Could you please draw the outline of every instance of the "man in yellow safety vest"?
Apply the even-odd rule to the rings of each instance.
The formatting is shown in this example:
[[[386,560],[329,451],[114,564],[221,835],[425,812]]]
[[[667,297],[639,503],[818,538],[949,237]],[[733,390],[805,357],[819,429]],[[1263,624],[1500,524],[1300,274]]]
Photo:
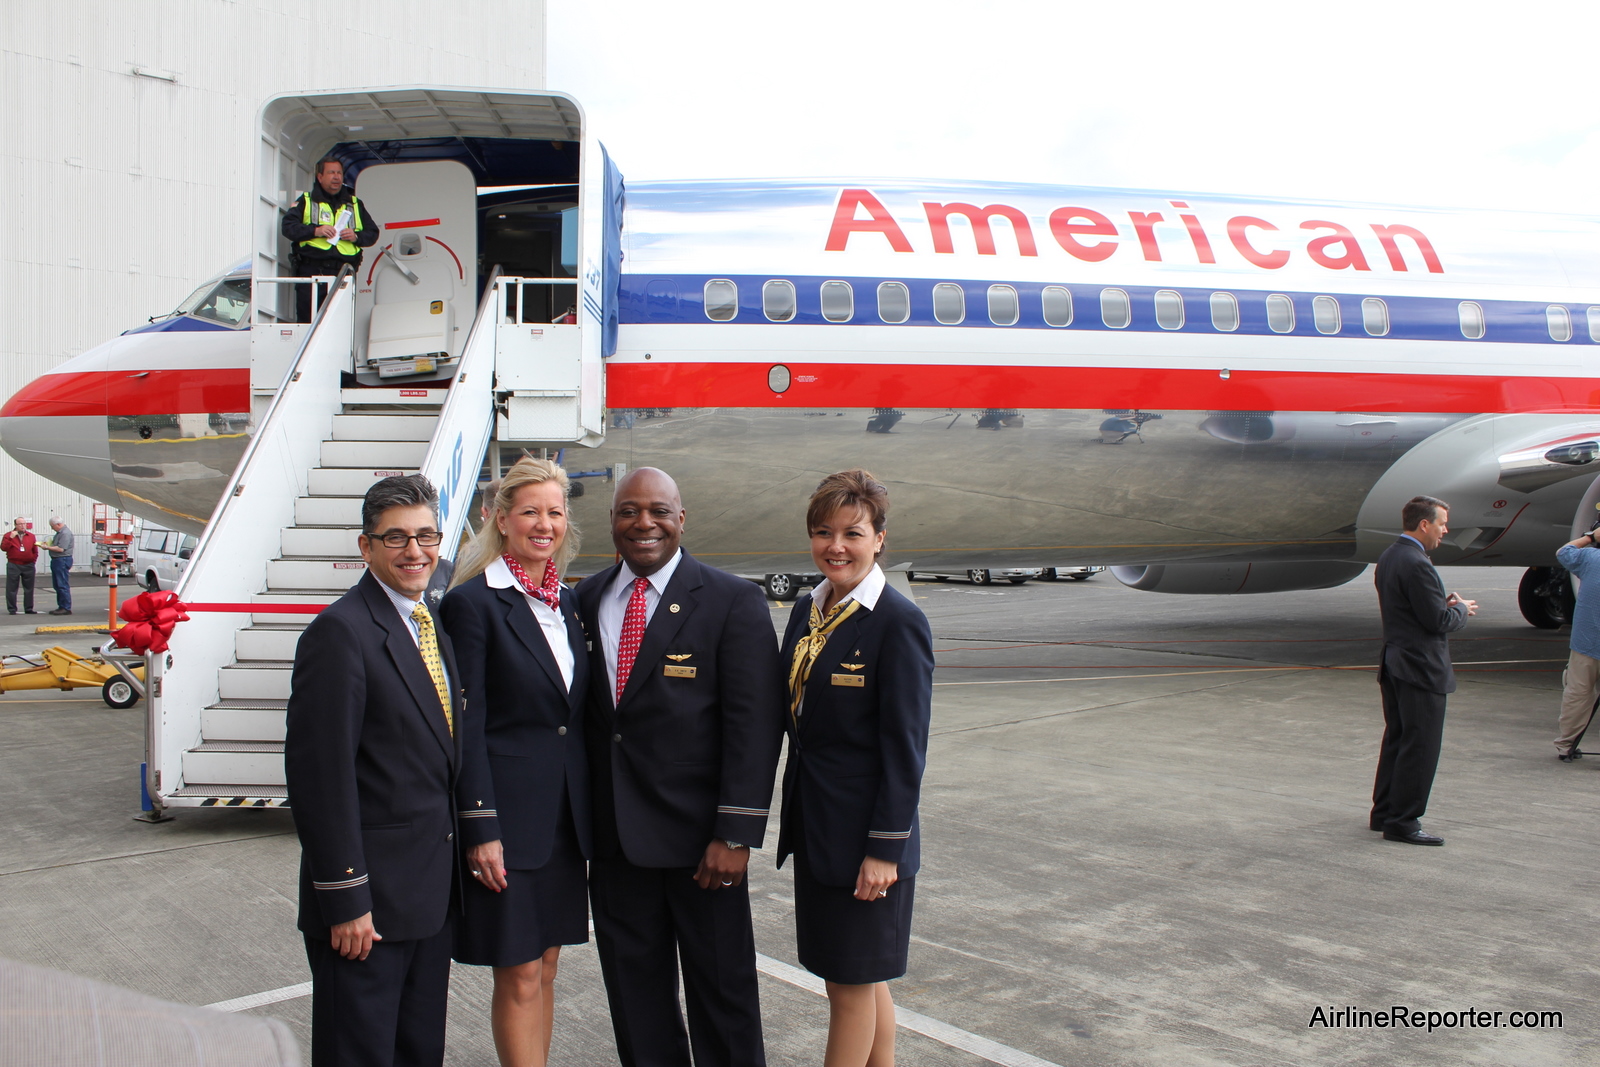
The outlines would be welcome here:
[[[280,228],[282,235],[292,243],[291,268],[295,276],[334,275],[345,263],[357,268],[362,261],[363,249],[374,244],[380,231],[380,225],[369,216],[364,205],[344,183],[344,166],[338,159],[327,157],[317,163],[315,185],[297,199],[283,215]],[[309,322],[311,318],[311,285],[296,286],[297,322]]]

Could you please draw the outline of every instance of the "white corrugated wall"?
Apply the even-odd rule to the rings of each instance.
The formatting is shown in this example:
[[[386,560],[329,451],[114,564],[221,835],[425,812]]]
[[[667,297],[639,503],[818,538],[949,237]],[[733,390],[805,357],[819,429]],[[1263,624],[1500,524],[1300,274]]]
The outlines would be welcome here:
[[[536,89],[545,86],[545,0],[142,0],[138,3],[59,0],[11,12],[0,23],[0,331],[0,397],[7,397],[43,371],[177,304],[194,286],[247,253],[256,110],[268,95],[291,90],[424,83]],[[89,501],[29,472],[0,452],[0,517],[30,514],[41,532],[49,515],[60,514],[80,533],[89,527]]]

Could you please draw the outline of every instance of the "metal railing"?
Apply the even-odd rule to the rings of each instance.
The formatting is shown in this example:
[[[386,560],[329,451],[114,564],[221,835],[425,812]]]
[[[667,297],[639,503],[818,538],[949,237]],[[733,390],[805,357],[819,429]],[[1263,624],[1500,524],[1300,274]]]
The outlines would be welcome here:
[[[444,535],[442,555],[453,557],[459,544],[479,472],[494,426],[494,379],[502,282],[500,266],[496,266],[487,281],[472,328],[466,341],[421,470],[439,492],[440,527]]]
[[[340,372],[346,368],[353,336],[355,287],[351,269],[341,269],[301,348],[289,366],[210,519],[176,591],[180,599],[195,602],[245,602],[266,588],[266,563],[281,554],[281,529],[294,525],[295,500],[306,493],[308,471],[317,465],[322,442],[331,437],[334,415],[339,411]],[[236,630],[248,621],[248,613],[217,613],[175,628],[167,655],[150,655],[147,671],[149,686],[146,747],[147,789],[156,808],[180,786],[183,752],[200,740],[202,709],[218,699],[218,668],[233,660]]]

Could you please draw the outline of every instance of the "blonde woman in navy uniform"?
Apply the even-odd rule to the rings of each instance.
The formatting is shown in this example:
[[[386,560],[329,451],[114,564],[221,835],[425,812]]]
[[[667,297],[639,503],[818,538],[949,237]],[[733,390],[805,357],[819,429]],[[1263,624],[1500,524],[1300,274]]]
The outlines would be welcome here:
[[[467,549],[439,612],[456,649],[466,701],[461,721],[462,765],[456,795],[467,876],[453,954],[457,962],[494,967],[491,1022],[502,1067],[542,1067],[547,1061],[552,1032],[553,986],[561,946],[588,942],[586,859],[591,853],[589,782],[583,730],[589,662],[572,592],[560,583],[559,571],[576,553],[577,532],[568,521],[569,480],[559,465],[527,457],[514,465],[500,484],[487,522]]]
[[[917,809],[930,720],[933,658],[930,626],[921,610],[888,586],[880,566],[889,501],[885,487],[864,470],[851,470],[826,477],[810,500],[807,516],[813,559],[824,580],[795,606],[783,642],[783,662],[790,672],[789,755],[784,784],[778,863],[794,855],[796,929],[800,964],[825,980],[831,1011],[824,1067],[888,1067],[894,1060],[895,1015],[887,982],[906,972],[915,882],[921,856]]]

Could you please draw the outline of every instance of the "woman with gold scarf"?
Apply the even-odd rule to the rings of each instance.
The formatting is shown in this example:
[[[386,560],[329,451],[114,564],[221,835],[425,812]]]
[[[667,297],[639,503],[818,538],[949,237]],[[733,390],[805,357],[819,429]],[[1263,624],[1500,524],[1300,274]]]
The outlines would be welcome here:
[[[910,600],[888,587],[880,566],[889,504],[886,488],[863,469],[829,475],[812,496],[806,516],[812,555],[823,582],[796,603],[784,639],[782,660],[789,670],[788,755],[777,862],[794,855],[796,929],[800,964],[825,980],[831,1011],[824,1067],[886,1067],[894,1062],[895,1013],[887,982],[905,974],[920,846],[917,807],[930,721],[933,660],[931,632],[925,616]]]

